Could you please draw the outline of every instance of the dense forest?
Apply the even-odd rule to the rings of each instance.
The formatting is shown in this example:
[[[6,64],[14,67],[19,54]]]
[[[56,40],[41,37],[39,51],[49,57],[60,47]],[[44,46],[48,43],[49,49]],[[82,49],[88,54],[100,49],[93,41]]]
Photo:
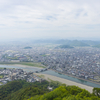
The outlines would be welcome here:
[[[45,81],[41,82],[43,83],[37,82],[31,83],[27,82],[24,80],[15,80],[17,81],[8,82],[7,84],[0,86],[0,100],[27,100],[27,99],[36,95],[43,95],[45,93],[51,92],[46,88],[49,86],[53,87],[53,89],[54,89],[61,85],[61,83],[54,81],[49,81],[51,82]]]
[[[99,95],[100,97],[100,89],[94,88],[93,93],[92,94],[87,91],[87,90],[79,88],[80,87],[74,86],[66,86],[68,87],[64,86],[61,86],[48,93],[46,93],[43,95],[36,95],[32,97],[29,99],[27,100],[100,100]]]
[[[29,83],[23,80],[24,81],[20,80],[16,80],[18,81],[13,81],[6,84],[7,85],[0,86],[0,100],[100,100],[100,90],[99,88],[95,88],[93,89],[93,93],[89,93],[87,90],[79,88],[80,87],[74,86],[66,86],[65,84],[61,84],[61,83],[54,81],[50,81],[52,82],[45,81],[41,83],[39,82]],[[47,88],[48,86],[53,87],[53,91],[48,90]]]

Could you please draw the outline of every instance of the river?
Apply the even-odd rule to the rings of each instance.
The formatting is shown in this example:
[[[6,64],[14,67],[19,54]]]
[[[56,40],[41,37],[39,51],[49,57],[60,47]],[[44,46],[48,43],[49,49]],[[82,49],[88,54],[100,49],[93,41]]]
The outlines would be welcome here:
[[[100,85],[98,84],[87,81],[79,79],[69,76],[62,74],[60,74],[56,72],[51,70],[48,70],[40,73],[47,74],[55,76],[66,79],[79,83],[90,86],[95,87],[96,87],[100,88]],[[14,66],[10,65],[12,66],[8,65],[0,65],[1,68],[16,68],[23,69],[23,70],[28,72],[31,71],[35,72],[36,71],[41,69],[39,68],[34,67],[36,68],[33,67],[26,67]]]

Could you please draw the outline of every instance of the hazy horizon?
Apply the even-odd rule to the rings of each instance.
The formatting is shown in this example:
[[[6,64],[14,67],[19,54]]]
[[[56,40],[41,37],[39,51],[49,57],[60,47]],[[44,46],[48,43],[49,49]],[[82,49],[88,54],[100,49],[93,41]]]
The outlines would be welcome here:
[[[95,41],[93,42],[98,41],[100,41],[100,38],[89,38],[75,37],[71,37],[67,38],[18,38],[10,39],[6,39],[0,40],[0,43],[5,43],[9,42],[7,43],[14,42],[24,42],[28,43],[29,41],[29,43],[34,42],[38,42],[38,40],[40,44],[41,40],[43,42],[44,40],[44,42],[48,41],[46,42],[50,41],[48,42],[57,41],[64,40],[75,41],[73,40],[82,41]]]

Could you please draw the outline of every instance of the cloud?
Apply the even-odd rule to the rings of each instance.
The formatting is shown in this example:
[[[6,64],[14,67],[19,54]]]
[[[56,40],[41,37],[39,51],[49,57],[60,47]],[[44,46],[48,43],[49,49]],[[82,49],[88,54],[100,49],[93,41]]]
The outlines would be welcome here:
[[[8,37],[12,36],[12,38],[19,37],[43,37],[48,36],[53,37],[53,36],[57,37],[58,35],[60,38],[63,32],[63,36],[61,37],[70,36],[85,36],[85,38],[88,33],[88,37],[91,33],[93,34],[90,36],[94,36],[95,33],[98,36],[100,36],[99,34],[100,30],[98,26],[100,23],[100,9],[99,4],[100,6],[100,1],[98,0],[56,0],[0,0],[0,21],[1,37],[4,37],[6,34]],[[82,32],[84,31],[85,33]]]

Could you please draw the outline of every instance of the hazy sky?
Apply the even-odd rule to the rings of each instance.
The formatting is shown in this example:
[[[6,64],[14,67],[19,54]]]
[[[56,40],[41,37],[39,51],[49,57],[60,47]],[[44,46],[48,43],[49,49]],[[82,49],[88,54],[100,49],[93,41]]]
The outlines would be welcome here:
[[[59,38],[78,37],[82,37],[86,38],[90,37],[95,38],[97,37],[100,38],[100,0],[0,0],[0,40],[4,39],[21,38]]]

